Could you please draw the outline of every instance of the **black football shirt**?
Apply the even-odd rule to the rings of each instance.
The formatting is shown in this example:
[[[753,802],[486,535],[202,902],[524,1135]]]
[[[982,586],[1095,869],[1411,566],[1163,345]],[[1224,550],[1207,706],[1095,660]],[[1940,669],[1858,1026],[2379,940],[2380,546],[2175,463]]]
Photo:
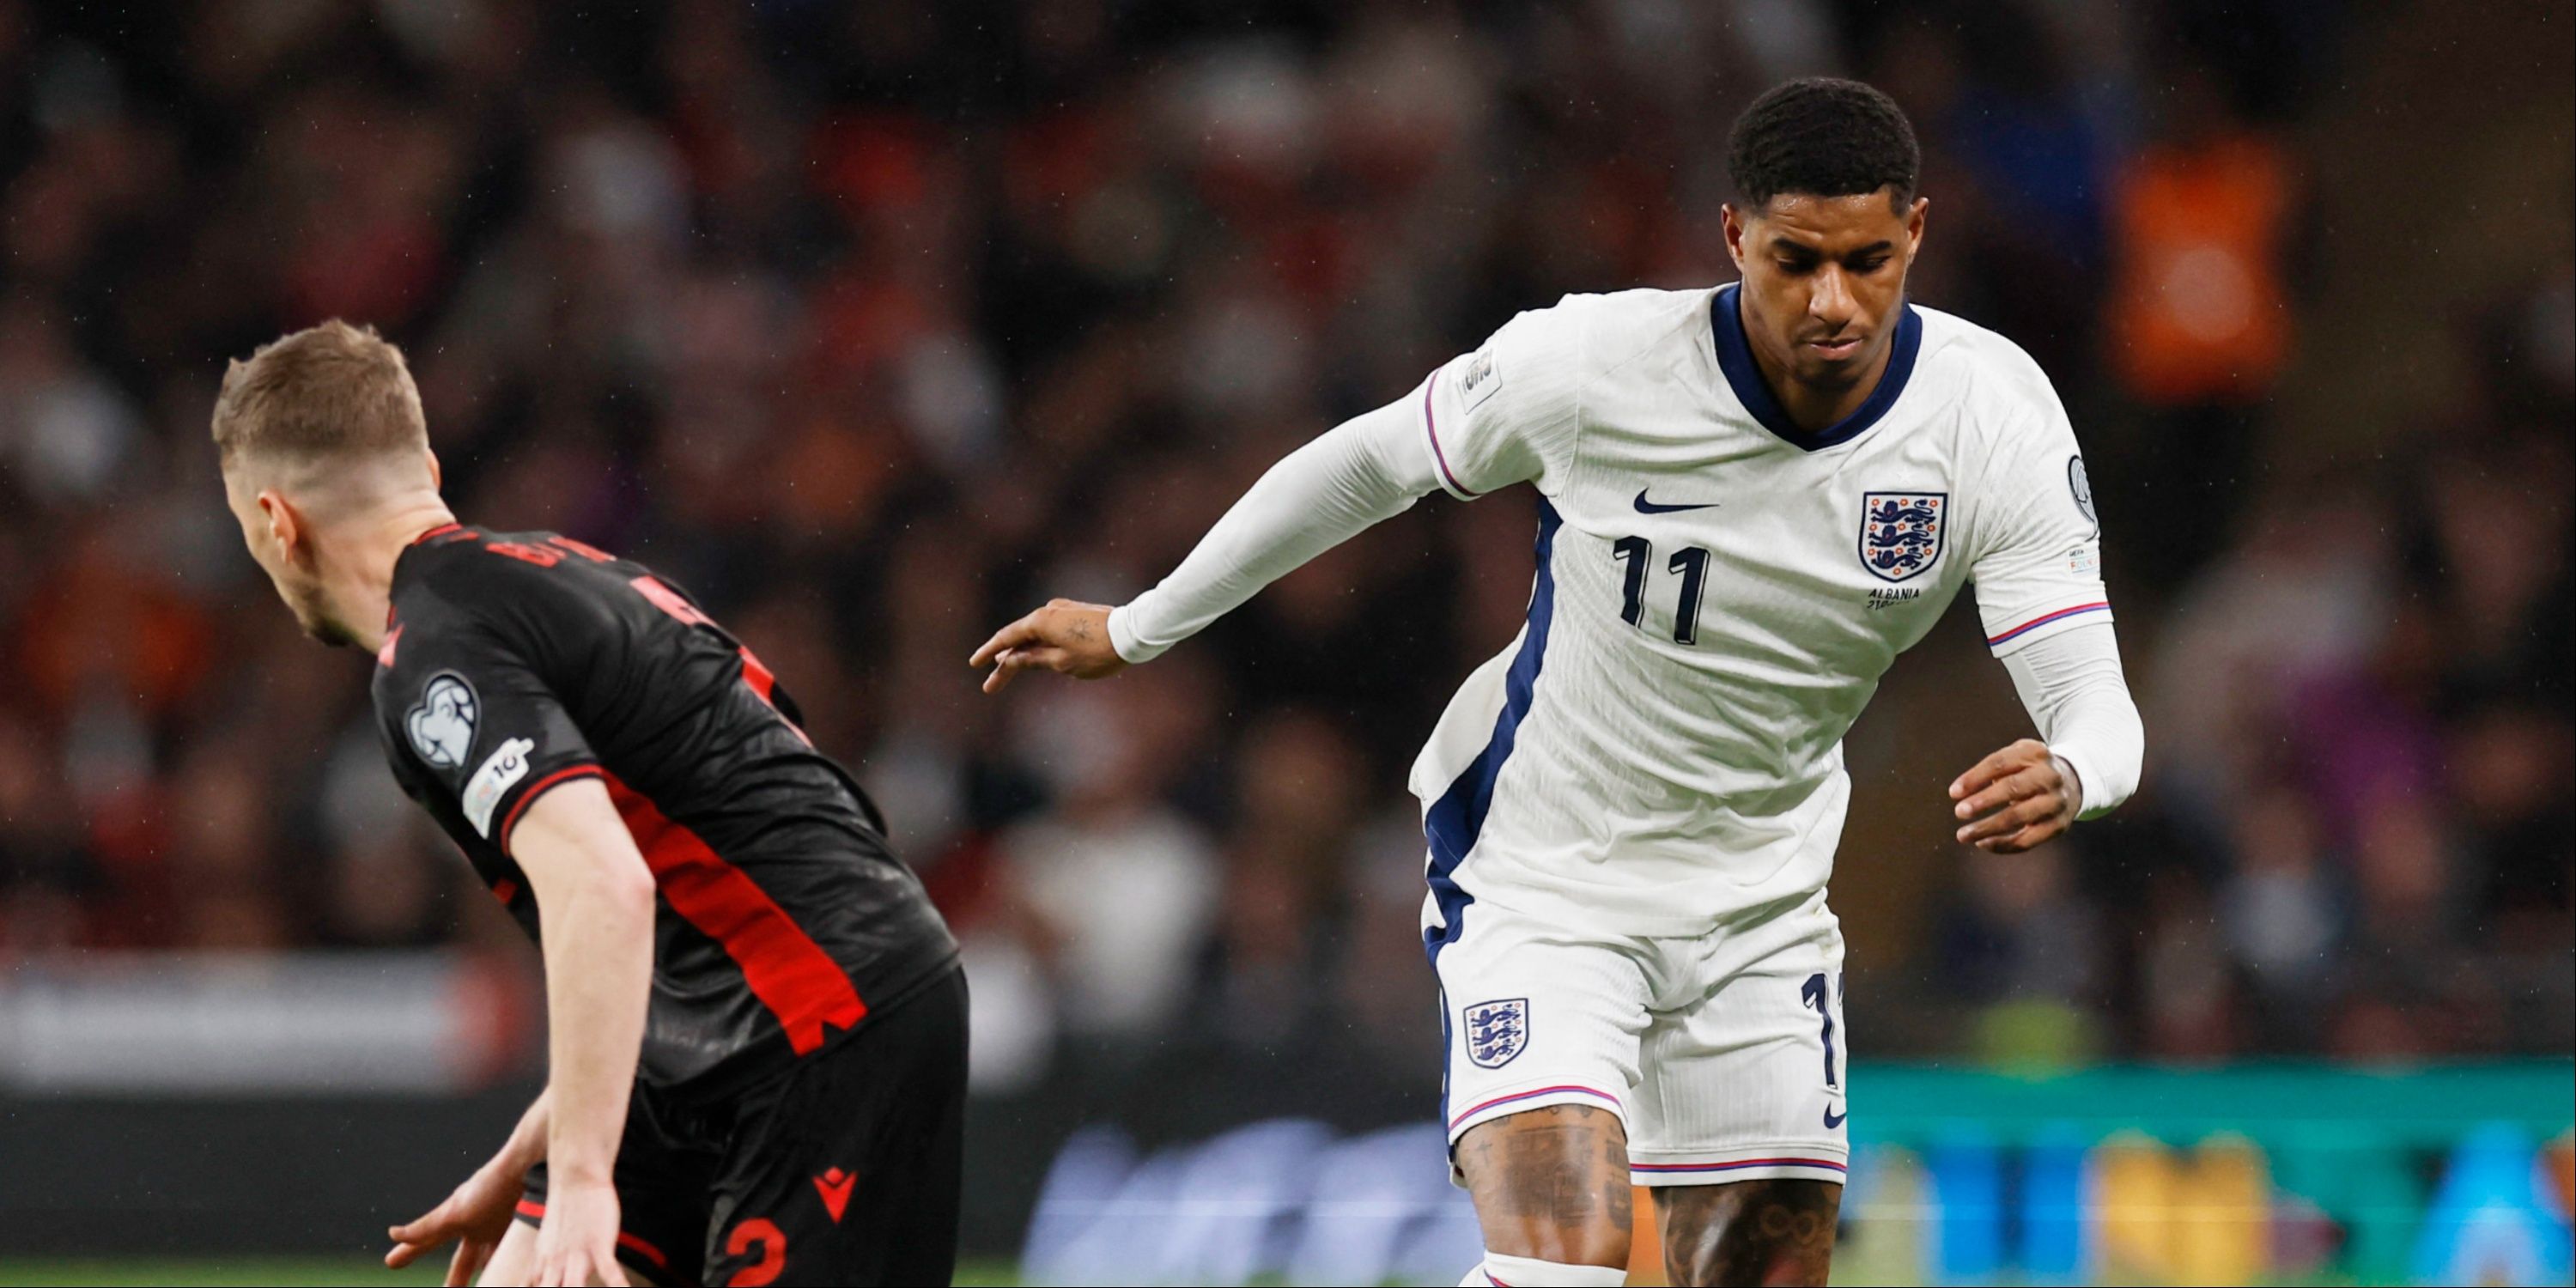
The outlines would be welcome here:
[[[513,826],[546,789],[586,777],[603,782],[657,882],[654,977],[638,1076],[650,1085],[713,1094],[824,1046],[946,969],[957,948],[914,874],[892,854],[877,810],[847,773],[806,739],[794,703],[766,668],[683,593],[640,566],[552,533],[498,533],[454,524],[428,532],[398,558],[391,585],[392,617],[371,688],[394,776],[460,846],[484,882],[533,938],[541,929],[535,897],[509,850]]]

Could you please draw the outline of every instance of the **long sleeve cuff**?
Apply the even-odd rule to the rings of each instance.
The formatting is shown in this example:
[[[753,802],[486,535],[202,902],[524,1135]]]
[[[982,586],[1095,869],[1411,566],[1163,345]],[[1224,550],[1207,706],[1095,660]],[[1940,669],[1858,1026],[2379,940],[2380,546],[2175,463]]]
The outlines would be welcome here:
[[[1151,661],[1169,650],[1170,644],[1149,645],[1137,637],[1134,628],[1135,603],[1113,608],[1108,617],[1108,629],[1113,649],[1123,661],[1133,664]]]
[[[2078,819],[2094,819],[2116,808],[2136,790],[2142,771],[2145,735],[2142,722],[2125,682],[2113,629],[2108,622],[2099,620],[2037,641],[2003,658],[2019,695],[2052,752],[2077,773],[2082,792]]]

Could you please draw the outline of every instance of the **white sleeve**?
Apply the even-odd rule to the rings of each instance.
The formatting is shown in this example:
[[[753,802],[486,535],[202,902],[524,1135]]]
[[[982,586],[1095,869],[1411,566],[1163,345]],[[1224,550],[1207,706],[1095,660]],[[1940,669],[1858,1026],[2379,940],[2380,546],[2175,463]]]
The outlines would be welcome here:
[[[1419,393],[1419,433],[1439,487],[1468,501],[1518,482],[1536,482],[1545,493],[1568,466],[1579,420],[1580,381],[1591,310],[1599,297],[1567,296],[1554,307],[1521,313],[1493,334],[1478,350],[1441,366]]]
[[[2098,616],[2005,654],[2002,659],[2023,702],[2052,752],[2074,769],[2081,785],[2080,819],[2096,818],[2114,808],[2133,794],[2142,773],[2145,737],[2142,721],[2125,682],[2114,631],[2108,621]]]
[[[1355,417],[1303,446],[1276,464],[1215,524],[1179,566],[1157,586],[1109,614],[1110,639],[1119,657],[1131,663],[1149,661],[1236,607],[1272,581],[1359,532],[1410,507],[1419,498],[1438,487],[1431,458],[1424,447],[1420,391],[1406,399]]]
[[[1567,467],[1578,419],[1576,389],[1590,297],[1568,297],[1553,308],[1523,312],[1495,333],[1480,350],[1445,364],[1405,399],[1349,420],[1286,457],[1263,476],[1159,585],[1109,614],[1110,639],[1119,657],[1131,663],[1151,660],[1239,605],[1277,578],[1438,488],[1467,500],[1515,483],[1532,480],[1544,488]]]
[[[1975,499],[1971,577],[1988,647],[2000,657],[2061,631],[2111,619],[2110,606],[2102,578],[2099,536],[2090,483],[2070,424],[2044,382],[2033,392],[2037,421],[2025,421],[2006,434],[1988,464]]]

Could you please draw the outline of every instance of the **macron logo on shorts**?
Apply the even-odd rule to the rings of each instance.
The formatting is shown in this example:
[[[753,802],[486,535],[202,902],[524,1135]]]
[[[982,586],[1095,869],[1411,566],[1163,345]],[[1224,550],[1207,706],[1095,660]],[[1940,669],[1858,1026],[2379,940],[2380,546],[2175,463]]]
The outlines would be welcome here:
[[[843,1217],[856,1177],[836,1166],[812,1179],[833,1223],[838,1224]]]

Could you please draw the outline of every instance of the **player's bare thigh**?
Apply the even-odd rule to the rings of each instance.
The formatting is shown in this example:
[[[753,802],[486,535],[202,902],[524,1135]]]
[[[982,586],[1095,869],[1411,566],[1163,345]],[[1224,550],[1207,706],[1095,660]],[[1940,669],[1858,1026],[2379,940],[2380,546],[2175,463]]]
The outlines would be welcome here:
[[[1762,1179],[1714,1185],[1665,1187],[1656,1190],[1668,1282],[1677,1285],[1825,1285],[1836,1233],[1842,1185],[1812,1179]]]
[[[1563,1103],[1491,1119],[1467,1131],[1458,1141],[1454,1156],[1474,1200],[1487,1251],[1560,1263],[1623,1267],[1627,1265],[1632,1215],[1632,1195],[1625,1128],[1617,1113],[1593,1106]]]

